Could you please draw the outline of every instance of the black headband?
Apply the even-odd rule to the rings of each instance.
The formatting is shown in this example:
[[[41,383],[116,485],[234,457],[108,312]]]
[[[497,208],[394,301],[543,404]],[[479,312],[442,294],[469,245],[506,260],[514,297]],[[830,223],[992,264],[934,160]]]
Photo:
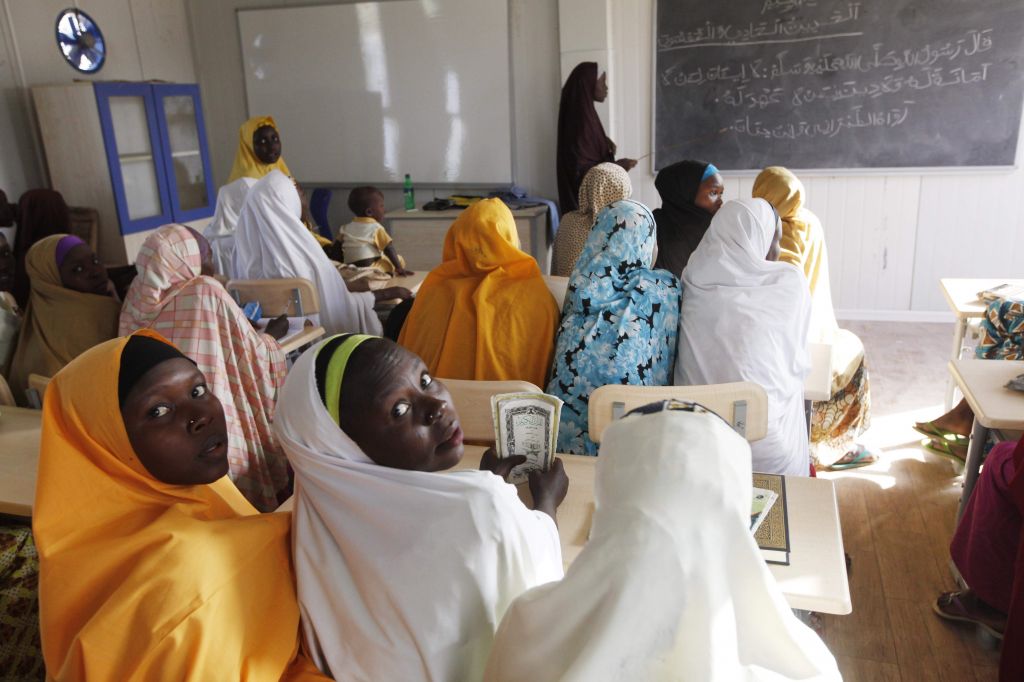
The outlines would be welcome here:
[[[118,381],[118,391],[119,407],[123,407],[127,396],[144,374],[157,365],[169,360],[180,358],[190,359],[173,346],[169,344],[147,336],[136,335],[129,338],[121,353]]]

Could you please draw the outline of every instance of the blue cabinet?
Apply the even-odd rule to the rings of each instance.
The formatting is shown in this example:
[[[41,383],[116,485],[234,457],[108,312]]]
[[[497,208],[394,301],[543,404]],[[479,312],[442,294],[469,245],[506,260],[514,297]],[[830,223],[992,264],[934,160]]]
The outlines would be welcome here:
[[[216,198],[212,180],[198,85],[139,83],[95,83],[94,88],[113,193],[122,236],[152,229],[168,223],[191,221],[212,216]]]

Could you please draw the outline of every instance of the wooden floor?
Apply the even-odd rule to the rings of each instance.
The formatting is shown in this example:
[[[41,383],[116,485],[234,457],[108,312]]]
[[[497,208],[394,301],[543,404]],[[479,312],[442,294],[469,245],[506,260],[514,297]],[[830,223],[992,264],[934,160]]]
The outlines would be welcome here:
[[[843,324],[861,336],[867,349],[873,401],[873,423],[866,439],[886,451],[885,460],[865,469],[825,475],[836,482],[845,546],[852,559],[850,580],[853,614],[845,616],[823,616],[821,634],[837,659],[845,682],[876,680],[986,682],[997,680],[998,652],[983,648],[972,629],[945,622],[934,615],[930,606],[940,592],[957,588],[949,570],[948,546],[953,531],[960,480],[951,463],[919,448],[920,437],[908,427],[915,421],[940,415],[944,370],[953,325],[917,325],[882,323]],[[929,337],[922,349],[922,335]]]

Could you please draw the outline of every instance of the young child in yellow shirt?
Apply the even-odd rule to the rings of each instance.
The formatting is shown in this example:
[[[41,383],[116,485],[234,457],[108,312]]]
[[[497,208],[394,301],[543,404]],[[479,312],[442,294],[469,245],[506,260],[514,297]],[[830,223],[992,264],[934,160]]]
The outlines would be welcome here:
[[[413,273],[405,268],[405,261],[395,250],[390,236],[382,225],[385,211],[383,193],[377,188],[369,185],[353,188],[349,196],[348,205],[355,217],[354,220],[340,229],[337,238],[341,245],[344,263],[362,267],[372,267],[388,274],[399,276],[406,276]]]

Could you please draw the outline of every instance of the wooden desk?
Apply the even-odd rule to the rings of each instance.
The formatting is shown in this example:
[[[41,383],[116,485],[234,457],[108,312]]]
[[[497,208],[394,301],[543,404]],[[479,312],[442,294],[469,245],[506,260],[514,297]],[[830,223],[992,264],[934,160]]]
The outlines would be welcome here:
[[[23,517],[30,517],[34,498],[41,434],[41,411],[14,407],[0,407],[0,513]]]
[[[384,217],[384,225],[393,238],[396,251],[405,258],[407,268],[416,271],[428,271],[440,264],[444,239],[452,222],[461,215],[462,210],[428,211],[407,211],[400,209],[387,212]],[[547,218],[548,208],[543,206],[512,210],[521,243],[522,250],[532,255],[537,261],[543,272],[550,272],[550,244],[548,240]]]
[[[838,509],[833,482],[828,480],[786,476],[787,495],[791,540],[790,566],[767,564],[792,608],[843,615],[852,611]],[[594,511],[594,481],[598,458],[572,455],[560,455],[571,483],[567,495],[558,511],[558,522],[564,562],[567,567],[577,557],[587,540]],[[468,469],[478,468],[484,447],[466,445],[464,458],[459,468]],[[519,487],[520,497],[528,504],[532,503],[527,485]]]
[[[956,317],[951,356],[951,360],[959,359],[962,349],[967,324],[970,319],[979,319],[984,317],[987,304],[978,299],[977,293],[1004,283],[1024,287],[1024,280],[1008,278],[986,278],[982,279],[964,278],[941,278],[940,285],[944,296],[951,310]],[[947,411],[952,407],[954,387],[953,376],[948,379],[944,405]]]
[[[959,522],[979,475],[983,450],[990,428],[1018,430],[1024,429],[1024,393],[1005,388],[1005,384],[1011,379],[1024,372],[1024,361],[969,359],[952,359],[948,366],[952,378],[957,384],[975,415],[965,466],[963,489],[957,516]]]

